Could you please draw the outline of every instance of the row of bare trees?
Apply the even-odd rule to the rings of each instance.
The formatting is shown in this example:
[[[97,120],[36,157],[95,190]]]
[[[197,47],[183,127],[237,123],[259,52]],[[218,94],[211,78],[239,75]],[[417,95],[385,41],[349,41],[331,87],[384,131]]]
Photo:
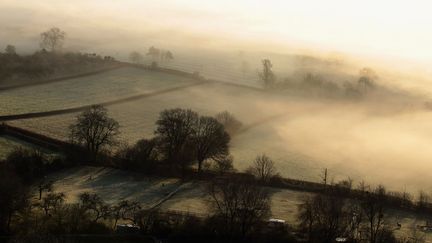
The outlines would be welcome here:
[[[300,224],[300,228],[309,242],[333,242],[337,238],[344,238],[350,242],[363,241],[374,243],[383,242],[397,242],[392,232],[393,228],[385,224],[385,200],[384,196],[378,192],[367,193],[362,200],[350,200],[339,194],[337,190],[329,189],[324,193],[314,195],[306,198],[303,203],[299,206],[299,213],[298,217]]]
[[[232,158],[229,153],[230,134],[234,134],[241,127],[241,123],[231,114],[227,112],[222,112],[215,117],[207,116],[201,116],[192,110],[176,108],[162,111],[156,123],[155,137],[150,139],[142,139],[132,146],[121,147],[115,157],[120,159],[121,163],[133,164],[137,165],[141,163],[150,170],[159,160],[174,169],[179,169],[184,172],[190,166],[196,162],[198,172],[201,172],[205,163],[213,162],[218,169],[225,170],[232,168]],[[84,147],[89,154],[91,161],[97,161],[100,154],[109,150],[115,145],[119,144],[118,136],[120,132],[120,124],[108,115],[106,108],[96,105],[78,115],[75,122],[70,127],[70,138],[73,143]]]
[[[174,57],[173,53],[169,50],[165,50],[157,48],[153,46],[151,46],[146,54],[148,57],[149,55],[153,63],[161,62],[160,63],[172,61]],[[144,60],[144,55],[137,51],[134,51],[130,53],[129,58],[130,61],[135,64],[142,64]]]
[[[0,81],[8,79],[30,79],[40,78],[59,73],[64,74],[71,73],[75,74],[78,72],[93,70],[105,65],[110,65],[116,60],[110,56],[100,56],[93,53],[82,53],[62,52],[64,43],[66,38],[66,33],[62,30],[56,27],[54,27],[40,34],[40,45],[41,49],[30,55],[19,55],[17,52],[17,48],[13,45],[7,45],[3,53],[0,53]]]

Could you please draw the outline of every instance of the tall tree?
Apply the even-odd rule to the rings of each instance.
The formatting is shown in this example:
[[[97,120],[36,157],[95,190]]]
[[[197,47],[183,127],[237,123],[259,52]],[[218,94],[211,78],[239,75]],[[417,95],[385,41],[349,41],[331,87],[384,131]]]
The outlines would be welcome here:
[[[157,61],[161,53],[161,50],[157,48],[156,48],[153,46],[151,46],[148,50],[147,54],[145,54],[151,56],[153,61]]]
[[[7,45],[5,49],[5,53],[9,55],[16,55],[16,47],[12,45]]]
[[[367,192],[365,197],[360,204],[364,215],[366,220],[367,237],[368,237],[370,243],[385,242],[381,240],[385,236],[384,234],[386,231],[384,223],[385,214],[384,216],[385,207],[384,202],[385,204],[385,197],[384,192],[383,194],[381,190],[377,190],[373,193]]]
[[[228,134],[229,134],[232,136],[237,132],[239,131],[243,124],[231,113],[227,111],[222,111],[224,112],[217,113],[215,117],[217,121],[223,125]]]
[[[13,172],[5,168],[5,166],[0,166],[0,234],[10,232],[10,227],[12,219],[16,213],[18,211],[26,207],[29,201],[28,190],[23,184],[18,176]]]
[[[203,116],[199,118],[196,127],[193,139],[193,143],[195,147],[195,153],[198,164],[198,172],[201,172],[202,167],[202,163],[207,159],[225,157],[227,156],[229,147],[228,146],[230,140],[230,136],[226,133],[222,124],[218,122],[215,118]]]
[[[188,109],[183,109],[178,108],[174,109],[169,109],[161,112],[159,118],[156,122],[157,127],[154,133],[159,138],[161,149],[165,157],[165,160],[172,165],[180,165],[183,170],[184,170],[188,162],[191,148],[189,147],[191,139],[195,132],[196,125],[198,120],[198,114]]]
[[[169,61],[174,59],[174,57],[171,51],[167,50],[169,51],[166,51],[164,56],[165,60]]]
[[[317,242],[329,243],[334,242],[336,237],[347,236],[351,236],[356,230],[350,226],[354,226],[358,227],[360,218],[356,217],[353,217],[353,213],[348,208],[354,208],[354,206],[347,204],[347,200],[339,196],[334,192],[329,191],[324,194],[318,194],[305,198],[304,202],[299,205],[299,212],[298,216],[299,222],[299,227],[302,232],[306,233],[309,242]]]
[[[66,33],[57,27],[54,27],[42,33],[41,34],[41,40],[40,44],[41,48],[43,48],[53,52],[53,51],[57,51],[61,49],[63,46],[66,35]]]
[[[362,68],[359,72],[360,77],[357,84],[360,91],[365,94],[366,93],[375,88],[375,81],[378,77],[374,70],[373,70],[370,68],[364,67],[366,68]]]
[[[270,159],[267,155],[263,154],[261,155],[256,157],[255,161],[254,159],[254,164],[247,170],[262,182],[268,182],[275,174],[276,176],[276,169],[273,160]]]
[[[70,125],[70,137],[72,141],[82,145],[91,153],[93,160],[96,160],[101,148],[114,145],[117,141],[117,137],[119,133],[119,123],[115,120],[107,115],[107,110],[103,106],[97,105],[93,105],[85,111],[78,115],[75,124]]]
[[[134,63],[135,64],[141,64],[143,60],[143,58],[142,54],[136,51],[134,51],[130,53],[129,57],[130,61]]]
[[[233,235],[239,235],[243,237],[247,236],[252,230],[256,226],[270,214],[270,198],[268,192],[265,188],[258,186],[246,178],[232,178],[229,180],[216,180],[209,184],[208,191],[212,199],[209,203],[209,208],[214,211],[216,216],[223,222],[216,227],[223,227],[220,231],[224,234]]]
[[[276,79],[274,74],[272,70],[273,65],[269,59],[263,59],[262,62],[263,67],[262,72],[259,73],[260,78],[263,83],[265,88],[270,88],[274,86]]]

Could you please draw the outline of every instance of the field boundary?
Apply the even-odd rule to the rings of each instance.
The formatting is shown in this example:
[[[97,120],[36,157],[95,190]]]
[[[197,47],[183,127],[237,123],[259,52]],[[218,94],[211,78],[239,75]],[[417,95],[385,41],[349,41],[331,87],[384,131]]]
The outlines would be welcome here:
[[[78,78],[95,75],[117,69],[127,66],[127,64],[121,63],[116,65],[109,67],[104,68],[93,71],[67,76],[60,77],[43,80],[34,82],[25,83],[14,85],[0,87],[0,91],[6,91],[21,88],[34,86],[52,83],[58,82],[70,79]]]
[[[61,151],[63,147],[70,145],[70,143],[56,139],[43,135],[24,129],[17,127],[11,126],[3,122],[0,126],[0,135],[7,135],[41,147],[50,150],[57,151]]]
[[[94,105],[108,106],[128,102],[158,95],[180,90],[200,85],[208,84],[208,82],[203,81],[201,82],[197,82],[190,84],[171,88],[157,91],[150,93],[145,93],[119,99],[100,103],[69,108],[38,112],[24,113],[20,114],[8,115],[0,116],[0,121],[7,121],[16,120],[45,117],[72,113],[79,112],[87,109]]]
[[[170,192],[164,197],[158,201],[148,209],[153,210],[156,208],[159,208],[164,203],[170,199],[188,184],[190,182],[188,182],[180,184],[177,188]]]
[[[265,89],[257,87],[250,86],[248,85],[225,81],[209,78],[211,79],[208,79],[202,76],[198,73],[191,73],[179,70],[169,68],[157,67],[153,67],[142,65],[133,64],[129,64],[130,66],[150,71],[153,71],[165,73],[179,76],[186,77],[202,81],[205,81],[213,83],[217,83],[225,85],[248,89],[251,90],[261,92],[265,92]]]

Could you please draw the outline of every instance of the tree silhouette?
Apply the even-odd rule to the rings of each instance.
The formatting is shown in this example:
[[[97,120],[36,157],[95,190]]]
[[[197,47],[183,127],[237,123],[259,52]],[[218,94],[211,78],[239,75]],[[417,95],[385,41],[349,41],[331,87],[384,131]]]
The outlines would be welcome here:
[[[64,43],[65,37],[66,37],[66,33],[58,28],[59,27],[54,27],[45,32],[41,33],[41,40],[40,44],[41,48],[47,49],[53,52],[53,51],[57,51],[61,49]]]

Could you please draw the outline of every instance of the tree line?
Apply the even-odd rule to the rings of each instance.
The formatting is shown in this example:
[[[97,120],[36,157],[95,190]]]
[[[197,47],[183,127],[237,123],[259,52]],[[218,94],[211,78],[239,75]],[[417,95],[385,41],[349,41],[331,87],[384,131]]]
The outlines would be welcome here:
[[[173,53],[169,50],[160,49],[153,46],[149,47],[147,52],[145,55],[150,57],[151,59],[151,63],[150,67],[154,68],[158,68],[158,63],[171,62],[174,58],[174,57]],[[141,53],[137,51],[132,51],[129,55],[129,59],[132,63],[137,64],[142,64],[144,60],[144,55]]]
[[[352,181],[348,180],[331,185],[323,184],[322,189],[304,198],[293,217],[297,218],[298,225],[272,225],[267,221],[271,214],[271,190],[265,186],[280,185],[289,182],[279,176],[274,161],[264,154],[257,156],[245,173],[233,173],[233,158],[229,154],[229,140],[241,127],[241,122],[228,112],[222,112],[213,117],[200,115],[192,110],[176,108],[162,111],[157,120],[153,138],[141,140],[131,146],[119,144],[120,124],[109,116],[108,112],[103,106],[93,106],[77,116],[70,128],[71,147],[65,148],[65,157],[49,158],[40,152],[21,149],[14,151],[0,165],[0,230],[2,234],[11,234],[25,239],[41,237],[41,241],[64,234],[103,234],[115,232],[118,222],[128,222],[138,226],[142,234],[170,238],[173,242],[209,239],[219,242],[334,242],[338,239],[344,242],[423,242],[419,235],[404,239],[398,238],[394,235],[397,225],[387,223],[390,207],[409,208],[413,199],[407,193],[397,194],[387,192],[383,186],[372,188],[362,182],[357,189],[352,189]],[[66,203],[66,194],[53,191],[53,183],[46,178],[49,173],[78,164],[102,165],[142,172],[146,174],[178,176],[183,178],[192,172],[205,186],[204,192],[211,199],[207,201],[208,215],[200,216],[178,212],[167,212],[146,208],[136,201],[122,201],[109,205],[98,194],[80,193],[77,203]],[[432,213],[432,208],[427,194],[421,193],[415,209],[423,213]],[[31,197],[36,188],[37,196]],[[206,176],[208,171],[212,171],[210,177]],[[207,162],[210,166],[205,170]]]
[[[278,82],[278,80],[272,69],[273,65],[270,59],[262,59],[262,69],[258,74],[264,88],[271,90],[279,90],[284,89],[289,90],[300,91],[328,97],[345,97],[357,99],[363,97],[377,88],[376,81],[378,77],[374,70],[366,67],[361,69],[359,73],[357,81],[346,81],[339,85],[337,82],[324,80],[320,75],[309,72],[304,73],[299,77],[300,81],[290,78],[286,78]]]
[[[100,56],[95,53],[63,52],[62,50],[66,37],[66,33],[58,28],[54,27],[40,34],[40,45],[41,49],[29,55],[19,55],[17,48],[13,45],[7,45],[4,52],[0,52],[0,81],[7,80],[31,79],[47,77],[59,73],[72,73],[87,69],[97,68],[101,66],[115,62],[114,58],[110,56]]]

